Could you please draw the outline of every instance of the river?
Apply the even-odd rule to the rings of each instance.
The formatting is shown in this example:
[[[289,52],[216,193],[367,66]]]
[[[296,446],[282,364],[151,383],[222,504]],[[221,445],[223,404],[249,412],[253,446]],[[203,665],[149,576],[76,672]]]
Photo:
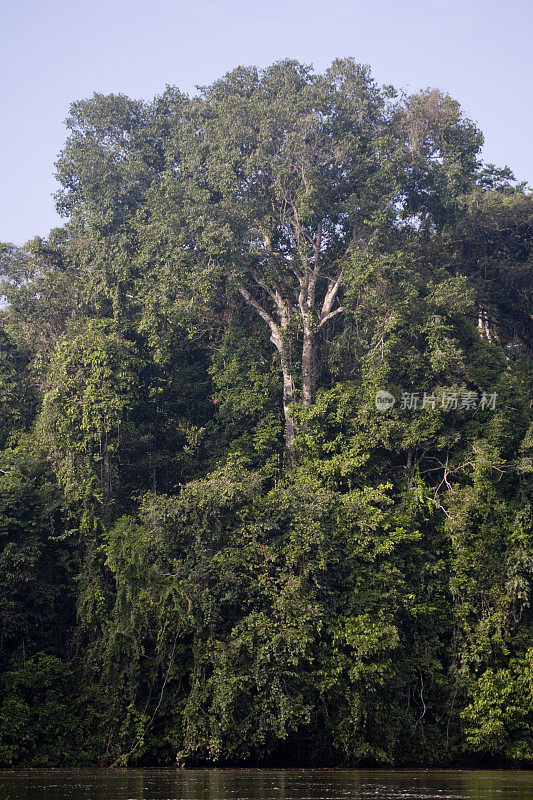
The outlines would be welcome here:
[[[239,769],[171,770],[136,769],[123,770],[85,769],[29,769],[25,770],[0,770],[0,800],[348,800],[362,798],[379,800],[533,800],[533,771],[357,770],[311,770]]]

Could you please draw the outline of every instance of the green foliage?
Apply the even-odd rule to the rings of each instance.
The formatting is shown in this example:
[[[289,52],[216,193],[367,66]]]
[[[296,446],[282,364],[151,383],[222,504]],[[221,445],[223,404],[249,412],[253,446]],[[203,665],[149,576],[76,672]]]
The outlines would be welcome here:
[[[44,397],[39,422],[39,432],[49,444],[51,457],[57,466],[57,473],[68,497],[82,504],[87,497],[97,497],[105,510],[113,487],[112,458],[120,444],[121,428],[128,434],[128,417],[136,398],[139,368],[132,345],[119,335],[108,322],[88,320],[79,331],[74,330],[59,342],[50,363],[47,391]]]
[[[0,452],[0,563],[3,578],[0,590],[0,657],[3,664],[7,662],[14,648],[51,645],[60,645],[69,634],[72,623],[72,608],[74,589],[71,583],[73,575],[73,557],[67,545],[60,541],[65,525],[61,495],[41,452],[35,452],[28,438],[22,438],[18,446]]]
[[[320,75],[290,59],[261,70],[240,67],[191,98],[170,87],[150,104],[102,94],[72,105],[68,139],[58,161],[58,208],[69,217],[64,226],[19,248],[2,245],[0,373],[0,760],[3,765],[379,764],[532,763],[533,595],[531,364],[531,193],[508,170],[478,163],[481,135],[452,98],[432,89],[400,100],[393,88],[376,86],[367,68],[345,58]],[[481,396],[495,394],[494,407],[440,403],[443,394]],[[375,407],[377,391],[391,392],[397,401],[386,410]],[[416,393],[416,409],[400,399]]]
[[[490,668],[481,675],[471,691],[471,702],[463,711],[462,716],[466,724],[466,742],[475,751],[492,756],[496,755],[516,762],[533,761],[533,742],[531,733],[533,721],[533,649],[530,648],[522,658],[514,658],[510,660],[508,668],[497,670]]]
[[[48,767],[74,763],[76,751],[76,720],[73,714],[69,697],[72,685],[69,667],[56,657],[41,652],[28,659],[19,661],[4,675],[4,684],[7,695],[0,707],[0,762],[8,766],[14,766],[31,760],[35,766]]]

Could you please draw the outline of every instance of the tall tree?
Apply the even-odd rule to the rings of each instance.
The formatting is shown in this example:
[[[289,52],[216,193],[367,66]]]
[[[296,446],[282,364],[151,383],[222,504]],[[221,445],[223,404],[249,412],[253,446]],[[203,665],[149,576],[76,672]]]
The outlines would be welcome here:
[[[295,426],[290,406],[297,398],[305,407],[313,404],[316,384],[315,356],[321,333],[344,311],[340,295],[348,278],[372,254],[378,258],[384,245],[384,232],[394,230],[406,214],[412,219],[422,210],[428,218],[431,198],[444,193],[460,172],[463,184],[472,181],[479,136],[473,125],[463,120],[458,105],[437,93],[396,103],[393,90],[376,86],[367,68],[348,60],[338,60],[322,75],[315,75],[309,68],[293,61],[280,62],[263,71],[240,68],[203,90],[198,98],[178,104],[167,153],[166,175],[160,187],[187,233],[181,247],[194,255],[194,281],[212,281],[218,274],[266,324],[281,365],[286,448],[294,450]]]

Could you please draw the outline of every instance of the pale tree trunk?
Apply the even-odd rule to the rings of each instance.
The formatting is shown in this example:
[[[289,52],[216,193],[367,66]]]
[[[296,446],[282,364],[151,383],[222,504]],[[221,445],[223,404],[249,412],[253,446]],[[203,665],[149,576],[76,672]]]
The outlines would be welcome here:
[[[281,360],[283,380],[283,402],[284,424],[284,431],[285,445],[287,450],[291,455],[294,451],[295,427],[289,411],[289,406],[293,399],[293,383],[292,376],[286,363],[284,355],[281,355]]]
[[[481,337],[484,337],[491,341],[491,336],[490,332],[488,312],[484,307],[480,307],[478,315],[478,328]]]
[[[310,275],[307,283],[300,293],[299,304],[303,328],[302,361],[302,403],[306,408],[314,403],[315,383],[315,362],[316,344],[315,339],[317,330],[324,326],[326,322],[343,311],[343,307],[339,307],[333,311],[331,310],[338,293],[342,279],[342,271],[336,279],[331,281],[320,311],[316,328],[312,323],[312,313],[315,309],[315,289],[317,274],[316,268]]]
[[[302,402],[305,407],[311,406],[314,399],[314,362],[315,344],[313,334],[308,315],[303,318],[303,335],[302,358]]]
[[[288,324],[288,312],[279,295],[269,292],[275,300],[280,316],[280,324],[278,325],[271,316],[252,296],[245,287],[241,285],[239,291],[247,303],[254,309],[270,328],[271,334],[270,339],[278,351],[280,359],[283,381],[283,405],[285,446],[291,456],[294,452],[295,427],[289,408],[293,398],[293,380],[284,334]]]
[[[318,254],[317,252],[316,264],[300,294],[299,303],[303,326],[302,365],[302,402],[305,407],[311,406],[314,402],[315,384],[315,362],[316,344],[315,339],[317,330],[324,326],[326,322],[343,311],[343,307],[339,307],[332,312],[332,307],[337,297],[342,280],[342,270],[336,279],[331,280],[322,304],[316,326],[312,322],[312,316],[315,309],[315,291],[318,274]]]
[[[317,229],[314,251],[314,263],[311,269],[308,261],[305,276],[299,279],[300,289],[298,303],[302,320],[303,332],[302,357],[302,403],[305,408],[312,405],[314,398],[314,354],[315,348],[314,333],[311,316],[314,310],[316,286],[320,263],[320,252],[322,233],[322,226],[320,222]]]
[[[262,290],[267,293],[275,306],[279,320],[279,324],[250,293],[243,285],[238,288],[246,303],[254,309],[269,327],[271,334],[270,339],[278,351],[280,358],[283,381],[283,408],[285,428],[285,445],[290,454],[294,453],[295,426],[289,410],[293,399],[294,387],[292,371],[286,338],[286,332],[290,318],[293,313],[299,313],[302,321],[303,332],[301,377],[302,405],[308,407],[314,403],[315,383],[315,355],[316,347],[315,338],[318,330],[330,320],[344,310],[342,306],[332,310],[342,284],[343,270],[341,269],[335,278],[331,278],[319,312],[315,305],[316,284],[319,276],[319,268],[322,232],[321,225],[318,225],[313,257],[310,265],[308,260],[302,259],[305,263],[305,268],[302,272],[293,264],[284,263],[286,267],[292,271],[299,284],[297,311],[293,310],[294,300],[281,297],[279,289],[268,285],[260,274],[253,273],[253,279]],[[271,249],[270,238],[265,238],[265,249],[271,258],[277,258]],[[301,239],[299,226],[296,227],[296,237],[299,245]]]

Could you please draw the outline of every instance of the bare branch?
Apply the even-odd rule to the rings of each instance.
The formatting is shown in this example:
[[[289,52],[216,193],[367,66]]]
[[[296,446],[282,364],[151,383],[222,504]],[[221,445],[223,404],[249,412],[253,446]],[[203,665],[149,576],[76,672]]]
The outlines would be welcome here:
[[[238,290],[248,304],[256,310],[260,317],[264,320],[271,330],[271,340],[281,354],[283,350],[283,344],[281,334],[279,329],[273,318],[268,313],[253,297],[243,285],[240,285]]]
[[[320,317],[321,321],[331,312],[332,306],[342,282],[344,267],[340,272],[337,278],[329,287],[326,293],[323,303]]]
[[[313,273],[318,276],[318,272],[320,263],[320,253],[322,238],[322,221],[320,221],[317,227],[317,231],[315,247],[315,261]]]
[[[280,290],[276,287],[272,290],[262,279],[258,273],[254,272],[252,274],[254,279],[259,286],[268,294],[275,304],[279,314],[281,316],[285,313],[285,309],[281,295]]]
[[[330,312],[323,317],[321,319],[318,326],[319,328],[321,327],[330,319],[341,313],[345,310],[344,307],[341,306],[336,309],[335,310]]]

